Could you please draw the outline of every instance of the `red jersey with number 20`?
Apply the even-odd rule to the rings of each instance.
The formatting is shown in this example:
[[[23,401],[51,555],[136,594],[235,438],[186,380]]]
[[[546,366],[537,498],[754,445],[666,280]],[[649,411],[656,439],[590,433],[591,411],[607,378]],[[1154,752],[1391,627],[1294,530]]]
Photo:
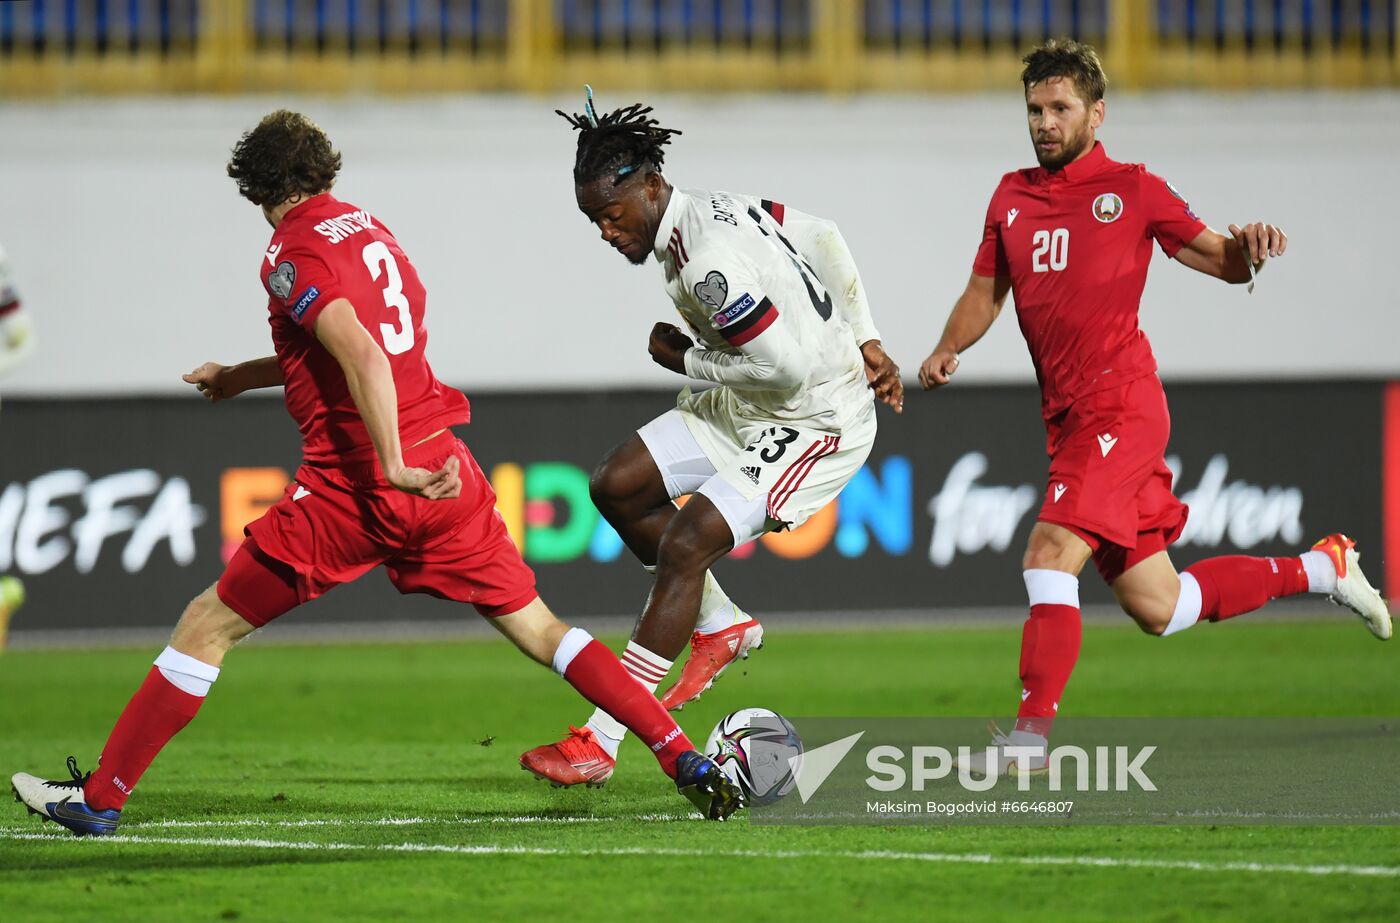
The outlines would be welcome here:
[[[1170,258],[1206,228],[1171,185],[1142,166],[1111,161],[1097,141],[1089,154],[1053,173],[1038,167],[1006,174],[992,197],[973,270],[978,276],[1010,276],[1019,324],[1033,358],[1041,388],[1043,413],[1048,420],[1084,395],[1112,388],[1156,372],[1156,364],[1148,340],[1139,327],[1138,316],[1154,239]]]
[[[397,392],[400,439],[405,450],[438,430],[469,422],[468,398],[437,381],[426,359],[425,290],[415,270],[389,230],[368,212],[323,193],[291,209],[277,226],[258,272],[269,297],[269,319],[276,354],[284,376],[286,406],[302,433],[305,462],[330,466],[374,460],[374,449],[339,363],[314,336],[315,321],[324,307],[343,297],[351,303],[361,323],[387,354]]]

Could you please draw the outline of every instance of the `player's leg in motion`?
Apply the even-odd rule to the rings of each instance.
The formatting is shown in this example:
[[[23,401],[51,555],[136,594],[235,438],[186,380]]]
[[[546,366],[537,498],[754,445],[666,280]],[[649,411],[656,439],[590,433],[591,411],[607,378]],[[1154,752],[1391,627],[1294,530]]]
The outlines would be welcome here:
[[[589,489],[596,506],[648,572],[655,576],[663,535],[678,511],[672,498],[694,492],[715,470],[675,411],[654,422],[616,448],[600,463],[591,480]],[[730,600],[709,570],[705,571],[691,645],[691,654],[678,681],[661,697],[667,709],[678,709],[701,695],[728,666],[762,644],[762,626]],[[672,660],[654,651],[632,649],[641,645],[633,642],[625,659],[639,680],[655,689],[672,666]],[[588,724],[601,746],[614,756],[620,741],[619,727],[600,711]]]
[[[1029,618],[1024,622],[1020,657],[1021,701],[1014,729],[1007,740],[1014,745],[1044,746],[1080,650],[1082,628],[1079,604],[1079,574],[1092,553],[1089,545],[1068,528],[1038,521],[1032,531],[1023,560],[1023,574],[1029,602]]]
[[[655,585],[621,662],[655,702],[653,692],[691,636],[709,567],[734,546],[733,529],[708,497],[696,493],[684,507],[671,516],[659,543]],[[558,785],[587,784],[600,785],[608,779],[615,765],[617,748],[627,724],[623,716],[596,702],[599,708],[584,729],[570,728],[570,736],[558,743],[538,747],[522,755],[521,764],[539,777]]]
[[[122,810],[138,781],[163,747],[194,718],[218,676],[225,653],[257,627],[227,605],[220,593],[256,594],[258,608],[273,618],[298,604],[294,575],[290,569],[245,544],[234,557],[219,584],[208,588],[187,606],[166,648],[160,653],[139,689],[121,713],[102,750],[97,769],[83,777],[73,758],[69,758],[70,780],[49,781],[21,772],[11,778],[15,796],[33,812],[57,822],[80,835],[114,833]]]
[[[583,629],[566,625],[555,617],[540,599],[536,598],[522,610],[492,617],[491,622],[529,657],[555,670],[588,700],[632,731],[652,750],[664,771],[675,780],[679,789],[710,819],[723,820],[741,805],[741,794],[715,763],[700,754],[647,686],[635,679],[612,652]],[[585,760],[565,766],[539,767],[552,775],[564,769],[579,773],[579,782],[601,784],[612,771],[612,760]],[[543,759],[559,756],[555,747],[541,748]],[[528,761],[536,750],[521,759],[526,770],[532,768]]]
[[[1164,636],[1174,634],[1203,621],[1221,621],[1257,610],[1273,599],[1308,593],[1325,595],[1356,613],[1379,640],[1391,637],[1391,617],[1384,600],[1363,575],[1353,540],[1337,532],[1318,541],[1311,550],[1294,557],[1219,556],[1197,562],[1178,575],[1166,553],[1161,551],[1134,565],[1110,584],[1123,609],[1149,634]]]

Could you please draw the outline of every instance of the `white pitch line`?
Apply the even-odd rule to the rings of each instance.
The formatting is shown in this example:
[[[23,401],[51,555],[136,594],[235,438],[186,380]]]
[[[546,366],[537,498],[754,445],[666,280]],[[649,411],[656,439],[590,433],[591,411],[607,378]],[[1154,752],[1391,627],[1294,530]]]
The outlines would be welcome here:
[[[657,823],[689,821],[703,819],[699,813],[684,815],[658,813],[606,816],[577,816],[525,815],[494,817],[465,816],[461,817],[387,817],[375,819],[354,819],[338,818],[285,820],[257,818],[193,821],[171,820],[137,822],[123,825],[124,830],[224,829],[241,828],[274,828],[293,829],[331,827],[342,828],[364,828],[425,825],[429,824],[470,825],[519,825],[532,824],[561,825],[624,822],[650,822]],[[33,826],[0,826],[0,835],[31,831]]]
[[[1081,856],[1008,856],[1004,855],[875,851],[759,850],[711,850],[656,847],[577,849],[499,845],[401,844],[368,844],[227,838],[152,837],[135,835],[116,835],[98,838],[85,838],[77,842],[94,844],[173,845],[303,851],[359,851],[405,853],[437,853],[463,855],[531,855],[560,857],[643,856],[766,859],[838,859],[986,865],[1045,866],[1182,871],[1400,878],[1400,866],[1373,866],[1277,864],[1254,862],[1213,862]],[[72,842],[65,834],[4,832],[0,839],[29,841]]]

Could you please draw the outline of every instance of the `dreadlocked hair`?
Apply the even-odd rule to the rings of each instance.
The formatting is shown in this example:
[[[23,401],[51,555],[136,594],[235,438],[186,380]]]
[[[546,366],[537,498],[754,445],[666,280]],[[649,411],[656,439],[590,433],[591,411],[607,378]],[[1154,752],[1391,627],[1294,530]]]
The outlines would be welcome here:
[[[683,134],[679,130],[664,128],[649,115],[653,108],[636,103],[628,107],[599,116],[595,126],[588,115],[571,115],[560,110],[555,111],[580,132],[573,172],[575,182],[582,185],[607,176],[616,184],[645,165],[660,168],[664,161],[664,149],[673,136]]]

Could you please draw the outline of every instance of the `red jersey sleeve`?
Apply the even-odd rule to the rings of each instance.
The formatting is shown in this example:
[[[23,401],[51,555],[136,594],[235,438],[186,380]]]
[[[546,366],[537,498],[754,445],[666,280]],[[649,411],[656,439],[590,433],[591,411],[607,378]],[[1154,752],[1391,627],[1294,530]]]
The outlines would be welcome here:
[[[264,281],[272,304],[292,318],[300,326],[310,330],[320,312],[330,303],[343,296],[341,284],[334,271],[322,257],[304,246],[290,248],[282,254],[275,268],[264,276]]]
[[[1140,175],[1140,188],[1141,198],[1147,214],[1147,231],[1158,243],[1165,254],[1171,258],[1206,229],[1205,223],[1200,220],[1180,193],[1169,183],[1161,177],[1144,170]]]
[[[985,220],[983,235],[973,265],[973,272],[978,275],[988,277],[1009,275],[1010,271],[1005,249],[1001,238],[997,204],[1002,186],[1000,184],[990,200]]]

